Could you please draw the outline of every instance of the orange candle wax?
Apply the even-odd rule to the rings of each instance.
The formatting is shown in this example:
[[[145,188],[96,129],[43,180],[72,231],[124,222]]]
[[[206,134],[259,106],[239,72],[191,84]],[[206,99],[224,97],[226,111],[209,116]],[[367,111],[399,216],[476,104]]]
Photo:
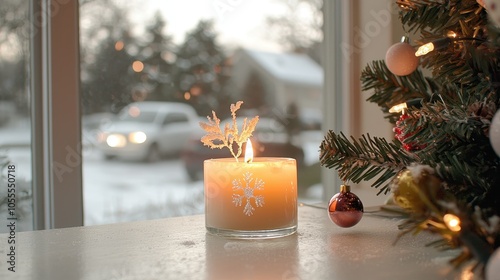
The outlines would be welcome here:
[[[256,232],[262,236],[266,236],[266,232],[280,231],[286,235],[295,232],[297,225],[297,175],[296,160],[288,158],[255,158],[252,162],[238,161],[233,158],[224,158],[222,159],[212,159],[204,161],[204,182],[205,192],[206,226],[209,232],[217,233],[238,232],[244,232],[251,237],[252,232]]]

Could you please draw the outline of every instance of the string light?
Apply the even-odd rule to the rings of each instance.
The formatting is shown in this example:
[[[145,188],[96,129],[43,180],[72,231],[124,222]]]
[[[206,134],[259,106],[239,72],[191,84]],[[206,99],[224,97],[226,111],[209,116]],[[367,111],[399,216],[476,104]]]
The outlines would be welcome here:
[[[461,229],[460,223],[461,223],[459,218],[456,216],[452,214],[447,214],[443,216],[443,220],[446,225],[451,231],[456,232],[460,231]]]
[[[422,99],[423,98],[416,98],[396,105],[391,107],[389,110],[389,113],[397,113],[404,112],[404,110],[410,107],[414,107],[419,108],[423,105],[421,103]]]
[[[399,104],[398,104],[394,106],[389,109],[389,113],[399,113],[401,112],[405,109],[407,109],[407,104],[405,103],[401,103]]]
[[[420,46],[415,54],[416,57],[421,56],[426,54],[434,50],[434,45],[431,41],[431,43],[423,44],[425,45]]]
[[[465,41],[469,40],[480,41],[484,41],[483,39],[475,38],[456,38],[456,33],[452,31],[451,31],[449,32],[448,33],[448,37],[438,39],[420,46],[417,50],[415,54],[417,57],[425,55],[435,50],[441,50],[447,47],[451,42],[458,41]]]
[[[451,30],[447,32],[447,37],[452,38],[456,38],[457,36],[457,35],[453,30],[452,32]]]
[[[415,56],[421,56],[427,54],[432,51],[444,49],[446,47],[452,42],[452,39],[448,37],[444,38],[441,38],[423,45],[419,47],[416,53],[415,52]]]
[[[403,10],[411,10],[415,8],[415,3],[414,5],[411,1],[405,0],[399,0],[395,2],[398,4],[397,5]]]

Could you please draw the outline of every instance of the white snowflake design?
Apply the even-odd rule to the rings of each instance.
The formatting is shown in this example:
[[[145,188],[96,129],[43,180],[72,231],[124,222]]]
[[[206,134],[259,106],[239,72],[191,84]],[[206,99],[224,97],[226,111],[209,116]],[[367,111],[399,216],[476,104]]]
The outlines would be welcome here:
[[[244,199],[246,199],[246,203],[243,211],[245,215],[249,216],[253,215],[255,209],[251,202],[252,198],[254,199],[256,207],[262,207],[264,204],[264,197],[261,195],[254,195],[254,190],[263,190],[264,182],[260,179],[256,179],[252,178],[253,173],[247,172],[244,175],[244,180],[243,184],[239,179],[235,179],[232,181],[233,187],[233,192],[243,190],[243,194],[239,194],[233,193],[233,203],[237,206],[241,206]],[[253,181],[253,187],[251,185]]]

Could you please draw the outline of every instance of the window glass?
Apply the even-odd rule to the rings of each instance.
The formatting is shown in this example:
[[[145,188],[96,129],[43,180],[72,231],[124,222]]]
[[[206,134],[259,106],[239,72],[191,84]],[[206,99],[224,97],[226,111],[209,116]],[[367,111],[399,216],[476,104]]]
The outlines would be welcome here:
[[[185,114],[181,113],[170,113],[165,117],[164,124],[176,123],[180,123],[189,122],[189,120],[187,116]]]
[[[237,116],[246,117],[259,115],[261,119],[254,136],[259,143],[261,156],[285,156],[297,159],[299,200],[306,202],[321,201],[322,193],[318,155],[319,145],[322,139],[321,124],[321,103],[323,72],[320,62],[320,50],[322,39],[321,0],[257,0],[253,1],[157,0],[140,1],[108,0],[104,1],[82,0],[80,6],[81,81],[82,93],[84,211],[86,225],[194,214],[200,214],[204,212],[203,176],[203,159],[217,157],[231,157],[229,151],[211,149],[203,146],[200,140],[204,133],[197,124],[215,111],[224,123],[230,115],[229,105],[241,99],[244,103]],[[174,127],[153,125],[155,113],[181,110],[185,116],[176,113],[174,121],[188,120]],[[142,104],[149,102],[165,104],[165,109],[136,110],[126,106],[135,102]],[[138,120],[138,124],[123,121]],[[119,112],[124,108],[128,108],[124,114]]]
[[[0,6],[0,218],[6,224],[15,223],[15,231],[33,230],[31,168],[31,136],[29,76],[29,63],[30,59],[29,46],[29,1],[5,0]],[[9,231],[13,229],[5,226],[0,227],[0,233]]]
[[[152,112],[141,110],[140,110],[136,107],[132,107],[127,110],[126,110],[121,114],[119,119],[122,121],[127,122],[127,121],[138,122],[150,123],[154,122],[158,114],[158,112]]]

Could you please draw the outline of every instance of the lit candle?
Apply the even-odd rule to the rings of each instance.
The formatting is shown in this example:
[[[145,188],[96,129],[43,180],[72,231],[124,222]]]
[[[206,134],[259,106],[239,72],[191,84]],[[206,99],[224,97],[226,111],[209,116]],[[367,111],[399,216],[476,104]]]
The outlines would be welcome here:
[[[268,157],[254,158],[251,144],[247,144],[244,161],[237,161],[233,158],[212,159],[204,161],[204,174],[206,227],[209,232],[221,235],[245,238],[259,238],[283,236],[295,233],[297,226],[297,173],[296,160],[289,158],[272,158]]]

